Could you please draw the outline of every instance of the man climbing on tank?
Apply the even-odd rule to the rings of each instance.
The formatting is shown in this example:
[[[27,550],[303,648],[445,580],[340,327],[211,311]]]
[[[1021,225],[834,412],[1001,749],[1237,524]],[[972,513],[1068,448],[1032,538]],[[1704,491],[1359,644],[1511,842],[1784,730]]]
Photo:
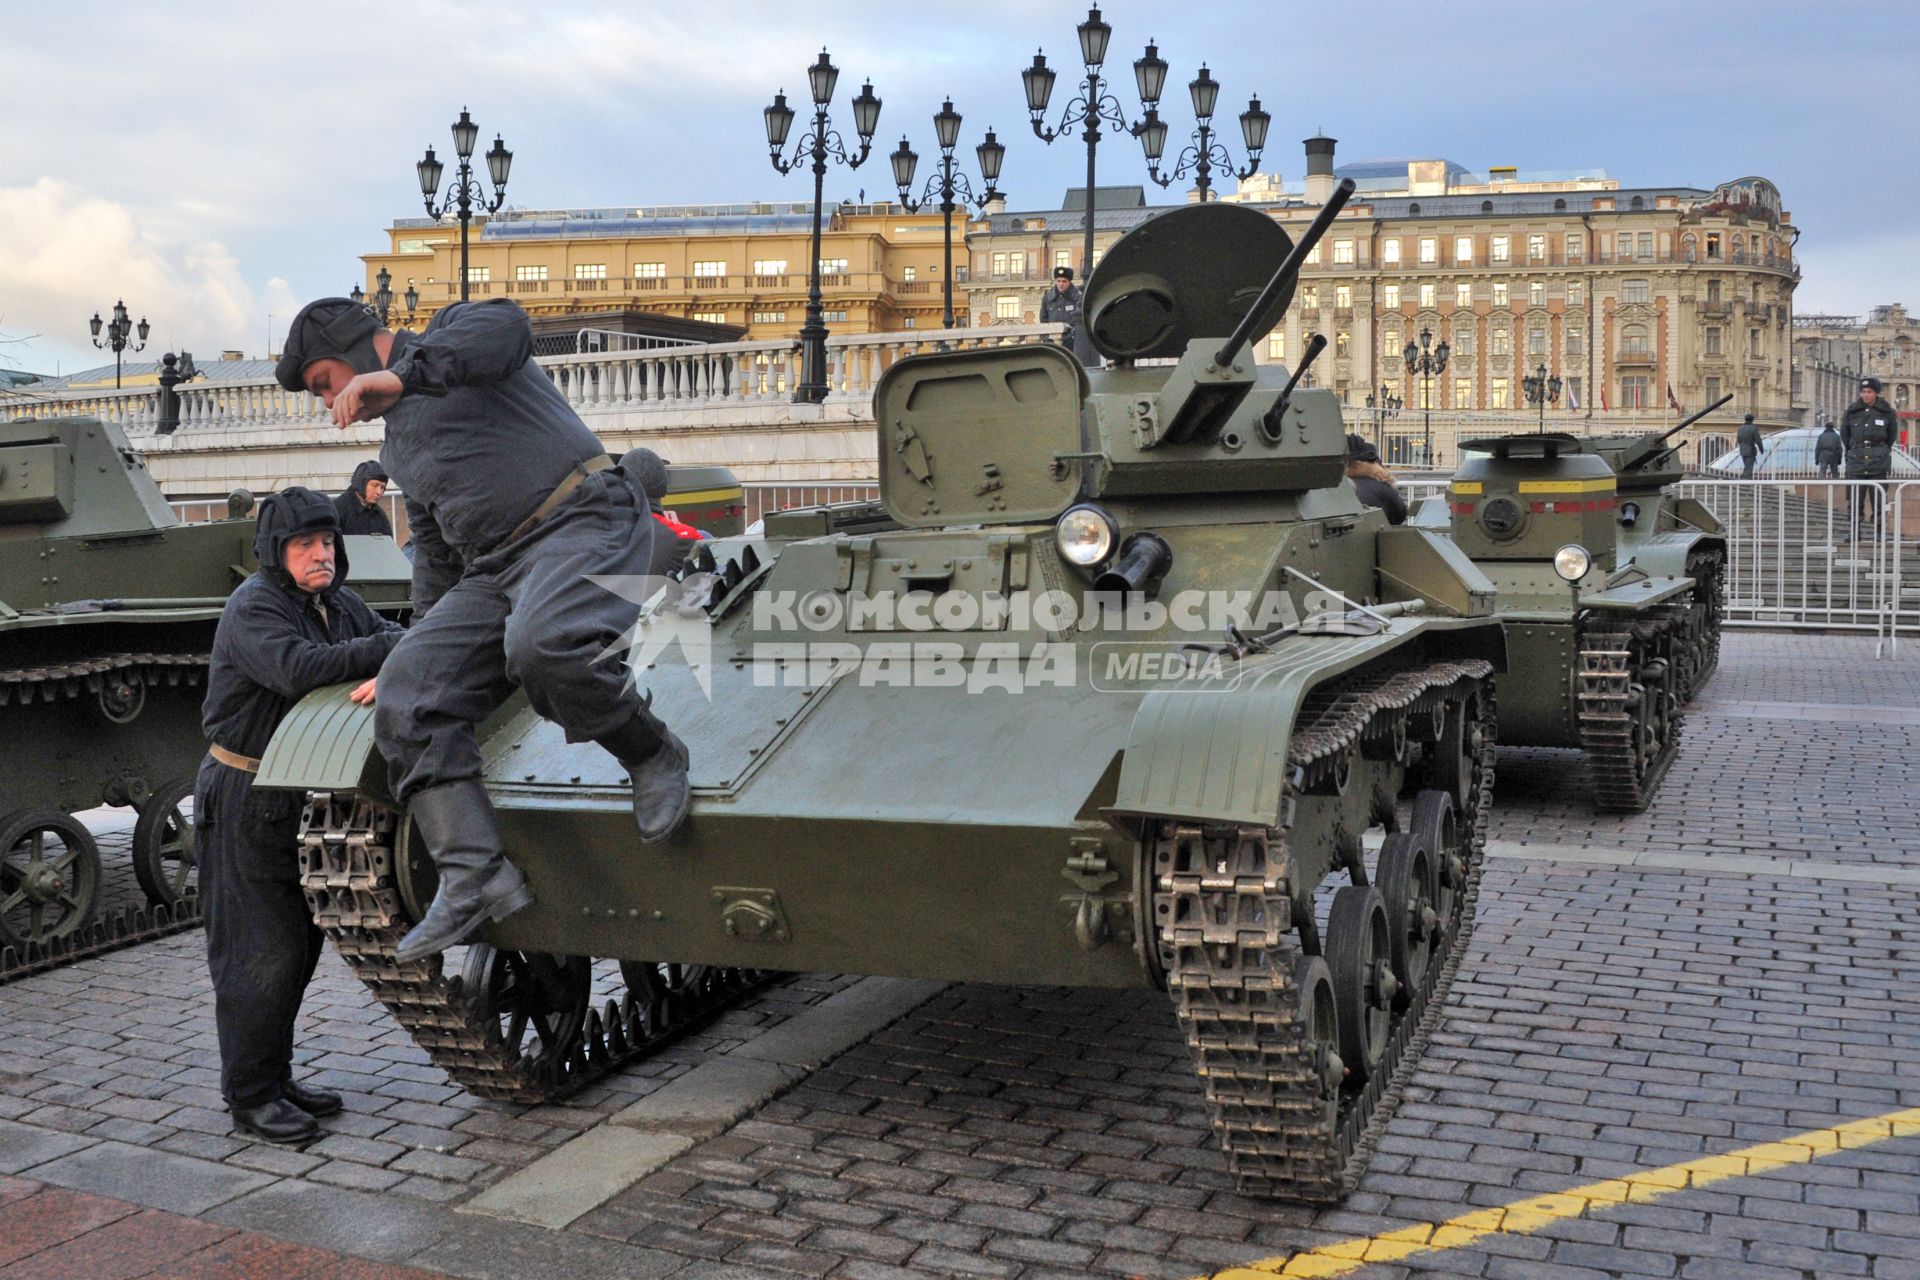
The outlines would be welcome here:
[[[291,1079],[294,1026],[304,992],[324,944],[304,897],[297,866],[301,797],[289,791],[255,791],[252,777],[276,727],[296,701],[319,686],[350,680],[366,681],[352,696],[363,702],[372,696],[372,678],[404,632],[376,615],[344,583],[348,567],[333,503],[309,489],[293,487],[263,499],[257,519],[254,548],[260,566],[228,599],[216,629],[202,719],[210,750],[198,774],[195,803],[199,886],[215,1000],[223,1095],[238,1127],[270,1141],[299,1143],[319,1135],[314,1117],[341,1111],[340,1096],[298,1084]]]
[[[1408,513],[1407,503],[1398,490],[1392,473],[1381,464],[1378,452],[1374,445],[1358,434],[1348,434],[1346,476],[1351,479],[1362,504],[1384,510],[1391,525],[1405,524]]]
[[[381,503],[389,478],[377,461],[367,460],[358,464],[353,472],[348,490],[338,495],[333,501],[340,523],[340,532],[345,535],[378,535],[390,538],[394,535],[392,525]]]
[[[649,573],[663,578],[678,570],[692,550],[705,535],[666,513],[664,505],[670,482],[667,462],[651,449],[636,446],[620,458],[621,469],[639,485],[647,500],[648,508],[655,526]]]
[[[680,825],[689,807],[688,749],[648,708],[622,663],[601,658],[632,634],[639,607],[589,579],[596,576],[638,578],[648,574],[654,533],[644,497],[532,360],[532,330],[526,313],[509,299],[450,304],[437,312],[421,334],[383,329],[372,309],[338,297],[312,302],[293,320],[276,374],[282,385],[321,397],[338,427],[385,416],[382,464],[403,490],[415,548],[413,587],[416,622],[381,674],[375,730],[396,798],[405,803],[439,871],[439,892],[396,952],[402,963],[438,952],[532,903],[531,890],[510,860],[484,787],[476,726],[519,686],[537,712],[560,725],[570,741],[596,741],[623,764],[631,777],[633,814],[643,842],[662,842]]]

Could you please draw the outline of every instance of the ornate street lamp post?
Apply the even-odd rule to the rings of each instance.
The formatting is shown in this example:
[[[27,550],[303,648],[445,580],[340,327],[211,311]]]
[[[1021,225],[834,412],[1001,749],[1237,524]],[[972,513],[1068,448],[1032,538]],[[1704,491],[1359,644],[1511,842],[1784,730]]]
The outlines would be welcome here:
[[[810,94],[816,110],[810,130],[800,138],[790,159],[783,154],[795,113],[787,104],[783,89],[763,112],[772,165],[784,177],[810,158],[814,180],[809,288],[805,319],[800,334],[802,349],[802,377],[794,397],[794,403],[819,403],[827,397],[826,344],[828,333],[822,312],[821,257],[823,183],[830,159],[855,170],[868,157],[882,104],[868,81],[851,103],[859,146],[857,154],[849,155],[838,132],[830,127],[828,112],[839,73],[824,47],[818,59],[807,71]]]
[[[372,296],[372,304],[376,310],[381,326],[388,326],[394,296],[390,287],[392,278],[390,273],[384,266],[376,275],[376,291]],[[404,296],[406,314],[404,323],[411,323],[419,298],[418,290],[410,284]],[[356,303],[364,302],[368,296],[356,283],[350,291],[349,297]]]
[[[1165,188],[1192,171],[1202,204],[1208,200],[1215,168],[1234,175],[1237,180],[1245,180],[1258,170],[1271,118],[1255,96],[1239,117],[1248,158],[1245,168],[1236,168],[1230,154],[1218,140],[1211,124],[1220,87],[1203,63],[1198,76],[1188,85],[1197,125],[1191,143],[1178,155],[1173,169],[1163,177],[1158,167],[1167,141],[1168,127],[1158,116],[1157,101],[1167,65],[1157,57],[1157,49],[1149,44],[1146,56],[1134,63],[1146,113],[1136,132],[1140,138],[1152,180]],[[1154,92],[1153,101],[1147,98],[1149,88]]]
[[[136,352],[143,350],[150,331],[149,323],[143,316],[135,327],[132,322],[123,301],[116,301],[111,320],[104,322],[98,312],[90,319],[89,326],[94,345],[102,350],[110,348],[115,353],[116,367],[116,390],[121,388],[123,352],[130,346],[130,334],[136,332],[140,342],[131,348]],[[101,341],[104,326],[107,341]]]
[[[428,217],[439,219],[451,210],[457,213],[460,229],[460,301],[469,300],[469,226],[475,207],[490,215],[503,206],[513,153],[505,147],[500,134],[485,157],[494,191],[491,200],[475,179],[470,162],[479,131],[464,107],[452,128],[458,164],[453,182],[449,185],[445,198],[435,207],[444,168],[430,145],[415,166]]]
[[[1539,430],[1544,434],[1544,409],[1550,403],[1557,403],[1562,387],[1562,379],[1557,376],[1548,377],[1546,365],[1541,363],[1535,373],[1522,378],[1522,386],[1527,403],[1538,406],[1540,418]]]
[[[941,155],[938,171],[930,175],[918,201],[909,197],[918,160],[905,135],[890,159],[902,202],[909,212],[917,212],[938,194],[943,218],[943,249],[944,329],[955,328],[953,250],[953,215],[958,195],[966,204],[984,206],[1001,197],[996,185],[1006,150],[990,128],[976,152],[985,188],[976,194],[971,187],[967,175],[956,171],[955,150],[962,120],[949,97],[933,119]]]
[[[1409,375],[1418,374],[1422,379],[1422,399],[1425,412],[1425,423],[1422,464],[1426,466],[1433,466],[1431,419],[1431,381],[1433,377],[1444,373],[1450,354],[1450,345],[1443,339],[1436,348],[1432,346],[1432,335],[1430,329],[1423,327],[1417,344],[1409,339],[1402,356]]]

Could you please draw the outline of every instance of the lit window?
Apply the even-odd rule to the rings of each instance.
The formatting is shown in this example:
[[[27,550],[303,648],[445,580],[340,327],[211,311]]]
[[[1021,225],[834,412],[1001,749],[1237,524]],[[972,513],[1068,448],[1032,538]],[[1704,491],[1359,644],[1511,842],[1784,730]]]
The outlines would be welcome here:
[[[574,280],[605,280],[607,276],[607,264],[574,264]]]
[[[752,274],[759,276],[780,276],[788,273],[788,259],[765,259],[752,261]]]
[[[820,259],[819,264],[819,270],[821,275],[843,275],[848,273],[848,260],[844,258]]]
[[[1382,241],[1381,252],[1381,260],[1383,265],[1396,266],[1401,262],[1401,241],[1396,238]]]
[[[1267,351],[1269,359],[1282,362],[1286,357],[1286,336],[1284,332],[1275,332],[1269,335],[1267,343]]]
[[[1535,307],[1542,307],[1546,305],[1546,286],[1544,282],[1536,281],[1528,283],[1528,295],[1529,305]]]
[[[1566,345],[1569,355],[1579,355],[1584,349],[1584,323],[1570,321],[1566,327]]]
[[[641,262],[633,264],[633,276],[637,279],[660,279],[666,277],[665,262]]]
[[[1021,300],[1018,295],[998,295],[995,301],[995,318],[1003,320],[1016,320],[1020,318],[1022,313],[1020,304]]]
[[[1542,234],[1528,235],[1528,244],[1527,249],[1529,261],[1541,262],[1546,259],[1546,236]]]
[[[691,318],[697,321],[716,324],[726,324],[726,313],[722,311],[702,311],[693,313]]]
[[[1473,356],[1475,347],[1475,330],[1469,326],[1464,326],[1456,331],[1452,344],[1452,352],[1454,356],[1462,358],[1469,358]]]
[[[1492,303],[1495,308],[1502,308],[1509,306],[1510,302],[1510,285],[1505,282],[1497,282],[1492,285]]]
[[[1490,381],[1489,407],[1493,409],[1505,409],[1510,408],[1508,379],[1501,377],[1492,377]]]
[[[917,328],[917,317],[908,316],[903,318],[902,323],[903,328],[908,329]]]
[[[1469,406],[1472,398],[1472,378],[1460,377],[1454,380],[1453,407],[1460,408]]]
[[[1580,234],[1569,234],[1565,240],[1567,256],[1569,263],[1576,263],[1584,260],[1585,250],[1585,236]]]
[[[1318,265],[1321,260],[1321,253],[1320,244],[1316,242],[1309,251],[1305,261],[1309,265]]]
[[[1528,342],[1529,355],[1533,357],[1544,357],[1547,353],[1547,336],[1546,329],[1529,329]]]
[[[1506,263],[1510,261],[1510,237],[1503,235],[1491,237],[1491,249],[1490,258],[1493,263]]]
[[[474,267],[470,266],[467,270],[467,279],[469,283],[486,283],[490,281],[490,266]]]
[[[1456,306],[1463,308],[1470,308],[1473,304],[1473,285],[1466,283],[1458,283],[1455,288],[1455,298]]]
[[[1424,237],[1419,239],[1418,250],[1418,262],[1422,265],[1430,265],[1438,263],[1437,238],[1429,237]]]
[[[1350,353],[1350,332],[1343,330],[1338,330],[1335,335],[1334,352],[1337,357],[1347,357]]]
[[[1457,265],[1466,265],[1472,263],[1473,253],[1473,241],[1471,236],[1459,236],[1454,239],[1454,260]]]
[[[516,281],[546,281],[548,277],[548,268],[543,265],[522,265],[516,267]]]
[[[1352,289],[1350,285],[1336,285],[1335,292],[1335,305],[1338,310],[1350,310],[1352,305]]]
[[[1308,285],[1301,289],[1300,294],[1302,308],[1308,311],[1319,311],[1319,285]]]
[[[1397,284],[1388,284],[1383,286],[1383,306],[1388,309],[1398,309],[1401,304],[1401,287]]]
[[[911,283],[915,281],[917,277],[917,267],[910,265],[902,267],[902,280],[906,283]]]
[[[727,273],[725,261],[715,260],[709,261],[695,261],[692,265],[692,276],[697,279],[705,279],[724,278]]]
[[[787,321],[787,311],[755,311],[752,315],[753,324],[783,323]]]
[[[846,322],[849,314],[845,308],[827,310],[822,311],[822,317],[824,321],[837,323]]]
[[[1503,325],[1490,328],[1490,354],[1495,357],[1505,357],[1510,355],[1511,339],[1511,332]]]
[[[1650,291],[1649,282],[1644,279],[1630,279],[1622,282],[1622,302],[1627,304],[1638,303],[1648,303],[1650,299]]]
[[[1354,240],[1339,240],[1334,243],[1333,252],[1333,264],[1338,265],[1352,265],[1355,260],[1355,251]]]
[[[1570,307],[1584,306],[1584,283],[1577,281],[1567,283],[1567,302]]]
[[[1064,249],[1054,251],[1054,267],[1071,267],[1071,251]]]
[[[1419,305],[1425,309],[1432,309],[1436,304],[1436,285],[1429,283],[1419,285]]]
[[[1008,255],[1004,252],[996,252],[992,254],[991,265],[992,274],[997,277],[1004,277],[1007,272],[1007,263]]]

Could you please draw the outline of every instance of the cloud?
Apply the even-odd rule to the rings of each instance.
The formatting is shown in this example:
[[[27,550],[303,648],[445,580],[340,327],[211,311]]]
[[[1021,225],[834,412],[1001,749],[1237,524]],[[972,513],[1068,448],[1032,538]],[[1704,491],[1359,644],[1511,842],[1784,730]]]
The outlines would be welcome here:
[[[248,337],[265,338],[264,315],[269,310],[293,311],[292,295],[284,280],[273,279],[258,293],[248,284],[233,253],[217,240],[183,240],[151,234],[129,206],[86,192],[68,181],[46,176],[28,187],[0,187],[0,225],[9,228],[0,245],[0,322],[9,335],[37,336],[32,344],[9,352],[18,365],[47,373],[56,356],[67,369],[104,356],[88,347],[85,324],[96,310],[105,316],[116,299],[125,299],[131,316],[152,319],[149,352],[189,348],[209,357],[223,347],[255,347]]]

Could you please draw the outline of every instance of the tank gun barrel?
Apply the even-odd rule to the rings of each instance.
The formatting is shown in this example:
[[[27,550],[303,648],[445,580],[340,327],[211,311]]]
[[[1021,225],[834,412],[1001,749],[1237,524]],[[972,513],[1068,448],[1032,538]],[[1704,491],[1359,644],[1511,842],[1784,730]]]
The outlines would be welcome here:
[[[1660,435],[1659,440],[1664,441],[1700,421],[1734,399],[1734,395],[1729,393],[1697,412],[1685,418],[1678,424]]]
[[[1314,220],[1300,238],[1215,357],[1214,363],[1222,368],[1230,368],[1252,337],[1259,320],[1283,290],[1297,278],[1308,255],[1323,236],[1356,190],[1352,179],[1343,179]]]
[[[1310,338],[1300,360],[1273,406],[1264,416],[1260,427],[1269,440],[1279,441],[1284,420],[1291,403],[1291,398],[1296,388],[1312,364],[1328,345],[1325,335],[1315,332]]]

